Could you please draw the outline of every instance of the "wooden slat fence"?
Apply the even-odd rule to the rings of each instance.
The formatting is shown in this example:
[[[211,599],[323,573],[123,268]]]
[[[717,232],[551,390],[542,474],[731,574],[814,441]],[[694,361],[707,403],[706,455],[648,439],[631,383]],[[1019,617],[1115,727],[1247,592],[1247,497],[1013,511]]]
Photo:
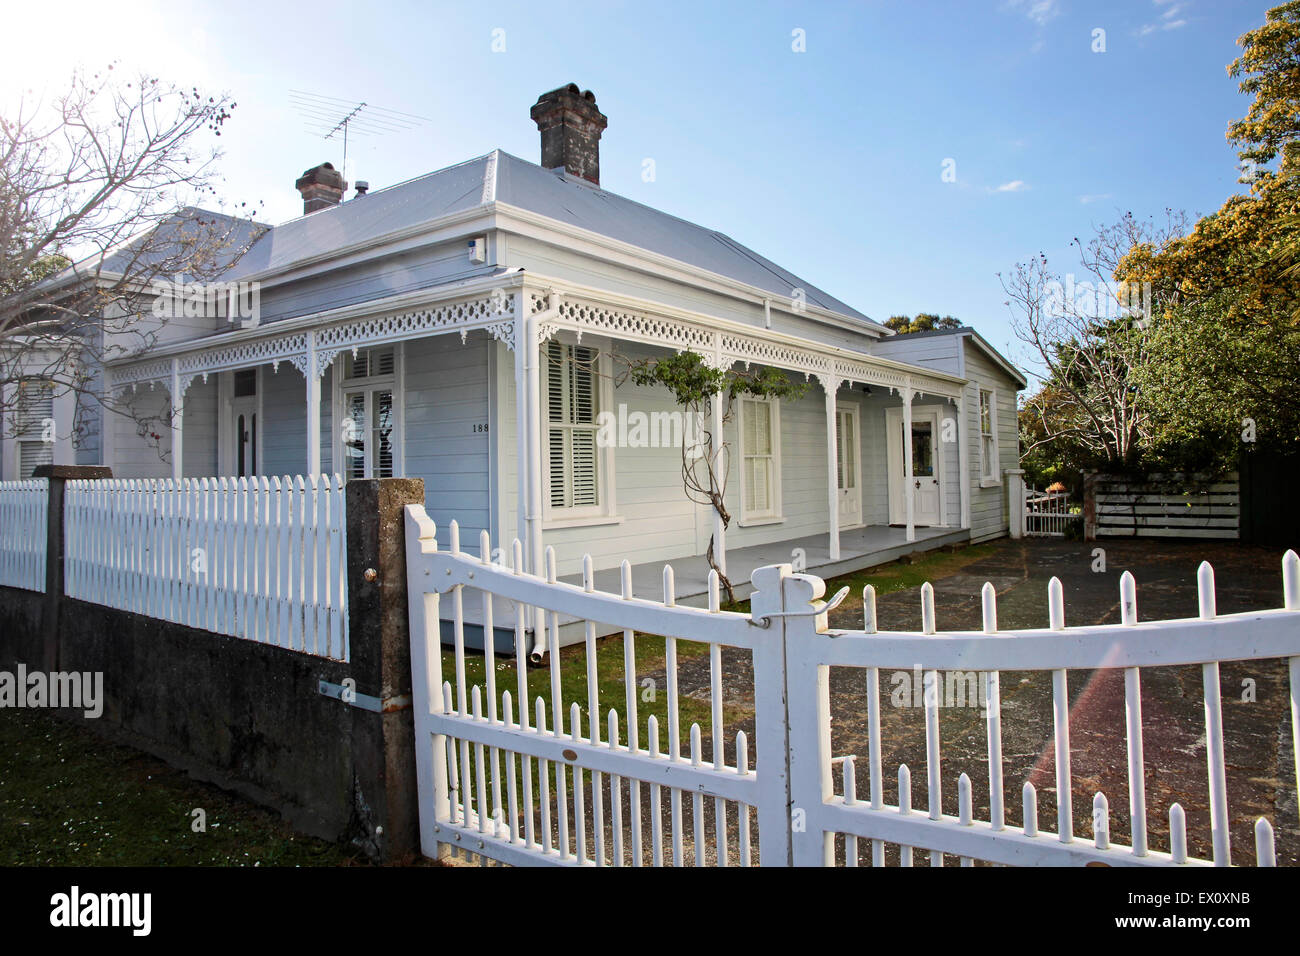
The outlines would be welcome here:
[[[267,643],[338,660],[348,660],[344,484],[340,475],[318,477],[70,480],[66,492],[66,594],[75,598],[230,636]]]
[[[1102,476],[1092,479],[1087,486],[1092,497],[1096,536],[1235,539],[1239,537],[1240,501],[1238,481],[1235,473],[1216,480],[1206,481],[1174,477],[1140,482],[1122,478]]]
[[[0,585],[40,592],[45,591],[47,530],[48,479],[27,479],[18,481],[0,482]]]

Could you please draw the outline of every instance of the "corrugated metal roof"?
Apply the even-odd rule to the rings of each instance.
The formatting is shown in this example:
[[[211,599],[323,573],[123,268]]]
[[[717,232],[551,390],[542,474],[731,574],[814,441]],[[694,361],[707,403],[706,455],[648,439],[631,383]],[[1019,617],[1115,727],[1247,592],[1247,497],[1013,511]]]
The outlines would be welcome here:
[[[808,303],[850,318],[869,321],[867,316],[723,234],[689,222],[498,150],[489,154],[342,203],[274,227],[249,250],[229,278],[281,270],[336,249],[369,241],[495,200],[560,222],[618,240],[782,297],[790,297],[794,289],[803,289]]]
[[[783,297],[790,297],[794,289],[804,289],[807,302],[846,316],[864,320],[868,317],[720,232],[703,227],[581,181],[543,168],[498,150],[496,200],[588,230],[709,271]]]

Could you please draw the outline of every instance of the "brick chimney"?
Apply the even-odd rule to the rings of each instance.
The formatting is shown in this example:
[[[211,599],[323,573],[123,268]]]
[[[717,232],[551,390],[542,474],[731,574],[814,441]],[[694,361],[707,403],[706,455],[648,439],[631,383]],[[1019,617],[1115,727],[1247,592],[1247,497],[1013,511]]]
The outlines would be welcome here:
[[[340,203],[348,185],[341,175],[328,161],[319,166],[309,169],[296,181],[295,186],[303,196],[305,215]]]
[[[599,186],[599,141],[608,119],[598,110],[593,92],[580,92],[575,83],[543,94],[530,111],[530,117],[536,122],[541,133],[541,166],[551,170],[562,168],[568,173]]]

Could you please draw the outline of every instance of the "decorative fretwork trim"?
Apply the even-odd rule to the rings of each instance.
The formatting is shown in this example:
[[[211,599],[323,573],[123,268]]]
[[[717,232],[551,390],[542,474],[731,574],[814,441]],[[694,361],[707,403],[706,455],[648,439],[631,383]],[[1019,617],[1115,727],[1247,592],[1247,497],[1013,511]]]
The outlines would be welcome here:
[[[346,321],[315,330],[318,374],[322,375],[340,352],[380,343],[402,341],[446,331],[467,332],[480,327],[499,338],[513,323],[513,298],[490,295],[450,302],[415,310]],[[305,375],[308,367],[308,332],[298,331],[277,336],[270,335],[217,348],[198,349],[179,357],[179,370],[186,383],[197,375],[270,364],[277,370],[281,362],[288,362]],[[109,369],[110,380],[114,389],[145,382],[170,382],[171,361],[164,358]]]
[[[909,385],[915,390],[946,397],[956,397],[960,390],[959,384],[928,380],[913,373],[882,366],[869,360],[858,361],[842,357],[829,357],[814,350],[735,331],[718,332],[703,325],[684,320],[614,308],[565,296],[559,307],[559,318],[576,331],[589,330],[616,338],[698,353],[711,366],[728,368],[737,363],[769,365],[824,379],[874,385],[900,391]],[[534,312],[542,299],[533,295]]]

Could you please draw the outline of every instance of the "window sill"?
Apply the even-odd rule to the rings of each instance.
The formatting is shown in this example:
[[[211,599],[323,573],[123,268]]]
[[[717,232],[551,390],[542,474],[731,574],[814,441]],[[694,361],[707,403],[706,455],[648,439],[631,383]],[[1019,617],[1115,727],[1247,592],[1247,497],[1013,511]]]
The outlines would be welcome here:
[[[545,519],[543,523],[543,531],[582,527],[607,526],[620,525],[625,521],[622,515],[593,515],[584,517],[556,518]]]
[[[980,478],[979,487],[982,488],[999,487],[1002,483],[1000,479],[994,478]]]
[[[743,528],[779,524],[784,522],[784,517],[779,515],[774,516],[764,516],[749,518],[743,518],[738,522],[738,526]]]

